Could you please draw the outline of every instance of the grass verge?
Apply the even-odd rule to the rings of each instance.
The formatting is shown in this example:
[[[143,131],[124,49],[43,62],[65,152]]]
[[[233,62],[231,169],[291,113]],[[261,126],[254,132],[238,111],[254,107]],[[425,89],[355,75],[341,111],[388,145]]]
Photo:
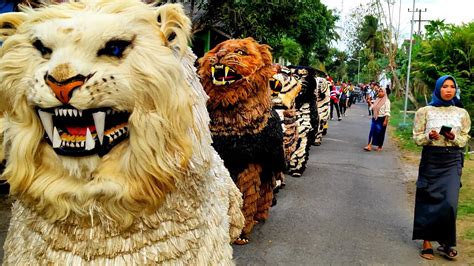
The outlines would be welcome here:
[[[474,263],[474,160],[465,160],[465,164],[463,169],[462,180],[463,187],[461,188],[460,193],[457,224],[458,230],[459,241],[459,245],[465,253],[464,255],[469,259],[469,263]]]

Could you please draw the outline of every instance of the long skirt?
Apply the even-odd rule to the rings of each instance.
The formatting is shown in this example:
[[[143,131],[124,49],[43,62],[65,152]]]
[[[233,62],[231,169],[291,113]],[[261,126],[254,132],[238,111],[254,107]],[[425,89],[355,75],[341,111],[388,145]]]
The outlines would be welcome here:
[[[384,142],[385,134],[386,130],[386,126],[383,126],[384,121],[386,117],[379,117],[376,119],[372,119],[371,127],[368,140],[368,143],[377,146],[382,147]]]
[[[450,246],[456,246],[456,220],[459,192],[461,184],[460,180],[462,171],[464,157],[462,148],[425,146],[423,149],[419,169],[418,179],[416,184],[417,188],[416,192],[414,222],[413,236],[413,240],[418,239],[432,241],[436,241],[443,245]]]

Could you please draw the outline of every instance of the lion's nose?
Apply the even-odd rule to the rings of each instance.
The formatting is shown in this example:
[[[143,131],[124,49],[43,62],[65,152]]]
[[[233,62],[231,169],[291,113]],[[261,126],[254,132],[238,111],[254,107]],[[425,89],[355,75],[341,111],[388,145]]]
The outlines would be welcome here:
[[[51,75],[47,74],[45,77],[45,80],[48,86],[52,89],[56,96],[62,103],[67,104],[71,98],[74,90],[81,87],[85,83],[86,77],[80,74],[62,81],[58,81]]]
[[[227,50],[225,49],[221,49],[217,52],[216,56],[219,58],[220,58],[224,57],[227,53]]]

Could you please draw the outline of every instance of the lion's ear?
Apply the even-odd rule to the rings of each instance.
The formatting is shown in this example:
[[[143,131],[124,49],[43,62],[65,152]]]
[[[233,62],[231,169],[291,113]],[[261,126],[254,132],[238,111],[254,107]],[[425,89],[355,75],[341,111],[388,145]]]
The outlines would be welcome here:
[[[9,37],[16,33],[18,27],[27,19],[27,14],[26,14],[22,12],[13,12],[9,13],[5,13],[0,15],[0,41],[2,42],[4,41]]]
[[[267,64],[271,65],[272,61],[272,56],[271,52],[272,48],[269,45],[265,44],[259,44],[258,47],[260,52],[262,56],[263,61]]]
[[[172,48],[173,50],[177,50],[181,53],[185,52],[187,48],[191,33],[191,22],[189,18],[185,15],[183,8],[181,4],[166,4],[161,6],[157,10],[157,21],[164,36],[165,40],[164,40],[168,47]]]

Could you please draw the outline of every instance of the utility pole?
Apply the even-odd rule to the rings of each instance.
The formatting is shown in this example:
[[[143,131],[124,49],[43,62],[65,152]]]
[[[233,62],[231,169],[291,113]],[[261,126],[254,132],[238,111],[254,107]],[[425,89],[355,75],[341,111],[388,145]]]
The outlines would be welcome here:
[[[406,126],[407,106],[408,99],[409,83],[410,74],[411,66],[412,44],[413,46],[413,36],[414,16],[414,12],[416,11],[411,11],[412,13],[411,27],[410,36],[409,53],[408,57],[407,76],[405,93],[404,110],[403,126]],[[415,0],[413,0],[413,10],[415,10]]]
[[[423,12],[427,12],[427,8],[424,9],[424,10],[416,8],[417,9],[412,10],[408,9],[408,12],[413,12],[411,13],[418,12],[419,16],[418,20],[414,20],[414,16],[412,16],[413,22],[418,22],[418,35],[421,35],[421,23],[424,22],[428,22],[431,20],[422,20],[421,17],[421,13]],[[412,15],[414,15],[413,13]]]

